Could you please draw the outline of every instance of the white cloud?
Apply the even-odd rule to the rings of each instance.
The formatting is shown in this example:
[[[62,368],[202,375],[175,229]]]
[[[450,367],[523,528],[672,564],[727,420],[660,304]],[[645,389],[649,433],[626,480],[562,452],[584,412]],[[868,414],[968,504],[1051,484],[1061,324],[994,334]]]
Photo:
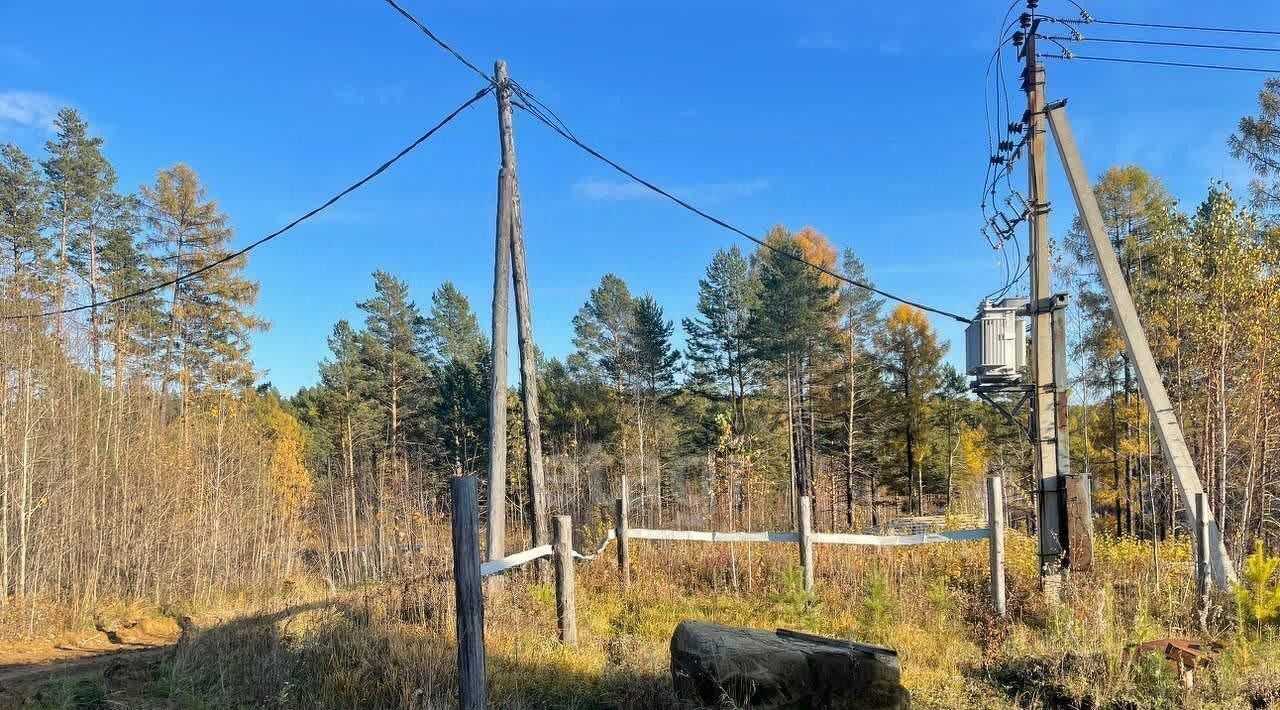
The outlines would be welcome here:
[[[35,92],[8,90],[0,92],[0,124],[7,123],[45,131],[52,131],[57,112],[66,103],[52,96]]]
[[[697,203],[713,204],[750,197],[765,191],[769,186],[769,182],[761,178],[748,180],[713,183],[702,183],[672,187],[668,190],[678,197]],[[654,198],[660,196],[642,185],[632,182],[619,182],[590,178],[579,181],[572,186],[573,195],[584,199],[596,201],[625,201]]]

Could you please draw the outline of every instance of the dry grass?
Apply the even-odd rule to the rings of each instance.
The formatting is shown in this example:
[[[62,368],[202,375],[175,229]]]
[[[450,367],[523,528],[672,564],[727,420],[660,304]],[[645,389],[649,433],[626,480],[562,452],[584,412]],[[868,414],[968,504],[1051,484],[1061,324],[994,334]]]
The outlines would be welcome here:
[[[1280,643],[1274,638],[1239,638],[1224,624],[1214,638],[1226,645],[1218,662],[1187,692],[1160,659],[1135,656],[1126,649],[1133,643],[1163,636],[1195,635],[1186,545],[1164,545],[1161,585],[1155,586],[1148,545],[1100,540],[1097,572],[1073,580],[1060,605],[1048,606],[1035,589],[1034,542],[1016,534],[1010,538],[1010,619],[994,619],[986,605],[986,545],[980,542],[882,551],[851,547],[819,546],[816,596],[801,592],[792,546],[633,543],[633,589],[621,595],[615,566],[608,556],[578,566],[579,647],[566,649],[556,641],[553,592],[528,573],[516,574],[485,604],[490,691],[494,706],[506,708],[673,708],[666,647],[675,624],[685,618],[767,628],[785,627],[890,645],[901,652],[905,682],[917,708],[1250,708],[1280,694],[1273,669],[1280,668]],[[217,625],[191,638],[156,675],[147,692],[169,706],[198,708],[245,707],[450,707],[455,693],[452,588],[448,559],[441,557],[423,562],[415,581],[351,590],[332,602],[301,603],[323,594],[315,589],[298,590],[290,607]]]

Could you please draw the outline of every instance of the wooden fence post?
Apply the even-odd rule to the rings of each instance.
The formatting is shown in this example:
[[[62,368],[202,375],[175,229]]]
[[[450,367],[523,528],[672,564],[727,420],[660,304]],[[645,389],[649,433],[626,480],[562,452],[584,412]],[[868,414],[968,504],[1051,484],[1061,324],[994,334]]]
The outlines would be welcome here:
[[[803,574],[803,588],[806,593],[811,593],[814,587],[813,550],[811,535],[811,500],[809,496],[802,496],[799,501],[799,528],[800,562]]]
[[[476,479],[472,476],[461,476],[450,479],[451,499],[451,520],[455,586],[459,695],[459,705],[462,710],[483,710],[487,705],[483,612],[478,535],[478,508]]]
[[[621,580],[621,585],[624,592],[629,591],[630,581],[629,555],[628,508],[628,494],[626,477],[621,477],[621,486],[620,497],[615,500],[615,534],[617,546],[617,559]]]
[[[993,608],[998,616],[1005,617],[1007,612],[1006,605],[1004,532],[1005,525],[1002,477],[990,474],[987,478],[988,518],[990,553],[990,591]]]
[[[552,545],[555,574],[556,606],[558,627],[561,643],[574,647],[577,643],[577,637],[573,549],[572,540],[572,518],[568,516],[555,516],[553,525]]]
[[[1208,629],[1209,594],[1211,579],[1209,527],[1207,516],[1207,505],[1205,493],[1201,492],[1195,494],[1194,502],[1195,508],[1195,559],[1197,602],[1197,609],[1202,629]]]

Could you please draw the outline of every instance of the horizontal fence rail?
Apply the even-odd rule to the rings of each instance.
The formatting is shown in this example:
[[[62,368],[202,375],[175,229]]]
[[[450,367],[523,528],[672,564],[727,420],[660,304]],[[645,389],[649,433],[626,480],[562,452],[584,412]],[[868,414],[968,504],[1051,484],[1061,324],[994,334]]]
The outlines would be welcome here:
[[[812,533],[811,538],[814,543],[833,544],[844,544],[870,546],[906,546],[928,544],[982,540],[990,538],[990,531],[986,529],[968,529],[966,530],[946,531],[934,533],[922,533],[903,535],[872,535],[866,534]]]
[[[495,560],[484,561],[480,566],[480,573],[482,577],[487,577],[505,572],[522,566],[532,561],[551,556],[552,552],[552,546],[548,544],[535,547]]]
[[[907,534],[891,535],[813,532],[811,500],[807,495],[798,498],[796,531],[722,531],[676,530],[629,527],[627,486],[625,476],[621,482],[621,496],[615,499],[613,529],[607,530],[602,541],[588,555],[573,549],[573,524],[569,516],[556,516],[552,544],[542,545],[496,559],[480,562],[478,548],[478,508],[474,477],[459,477],[451,480],[460,688],[460,706],[465,709],[485,707],[482,578],[497,576],[546,557],[553,561],[557,625],[562,645],[571,646],[578,644],[574,560],[594,560],[616,541],[619,578],[624,595],[630,591],[630,540],[706,542],[715,543],[797,543],[805,593],[813,593],[816,562],[814,545],[854,545],[874,547],[894,547],[988,540],[990,551],[990,596],[995,613],[1005,616],[1004,513],[1003,482],[995,475],[987,479],[987,527],[935,532],[908,530]]]
[[[553,546],[548,544],[535,547],[503,557],[499,559],[482,562],[480,566],[481,576],[486,577],[502,574],[510,570],[518,568],[536,560],[553,556]],[[598,557],[616,537],[615,531],[609,530],[604,539],[593,552],[587,555],[571,549],[573,559],[590,561]]]
[[[627,532],[632,539],[679,541],[728,542],[780,542],[795,543],[799,541],[799,532],[726,532],[631,528]]]
[[[901,546],[982,540],[991,537],[988,529],[969,529],[934,533],[923,533],[904,535],[887,535],[824,533],[815,532],[810,534],[810,539],[816,544],[841,544],[867,546]],[[732,532],[677,530],[634,528],[627,531],[632,539],[662,541],[693,541],[719,543],[740,542],[773,543],[797,543],[801,540],[799,532]]]

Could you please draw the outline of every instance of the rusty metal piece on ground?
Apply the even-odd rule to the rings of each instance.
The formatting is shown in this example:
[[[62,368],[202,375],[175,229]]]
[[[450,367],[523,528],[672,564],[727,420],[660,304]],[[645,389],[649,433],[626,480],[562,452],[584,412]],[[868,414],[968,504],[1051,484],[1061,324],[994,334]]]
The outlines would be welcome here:
[[[1193,686],[1195,669],[1209,665],[1223,648],[1222,644],[1215,642],[1207,642],[1189,638],[1164,638],[1141,643],[1131,647],[1131,650],[1140,653],[1160,653],[1179,676],[1185,686],[1189,688]]]

